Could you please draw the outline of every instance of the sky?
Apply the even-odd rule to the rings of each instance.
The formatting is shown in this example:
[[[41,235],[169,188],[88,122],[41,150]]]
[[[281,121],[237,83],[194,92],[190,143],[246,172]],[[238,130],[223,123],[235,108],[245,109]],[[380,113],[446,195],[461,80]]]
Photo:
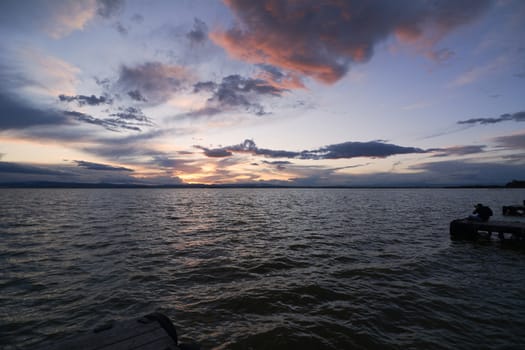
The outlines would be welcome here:
[[[525,2],[520,0],[225,0],[152,0],[1,0],[0,5],[0,183],[43,181],[159,185],[192,184],[260,184],[302,186],[401,186],[498,185],[525,178]]]

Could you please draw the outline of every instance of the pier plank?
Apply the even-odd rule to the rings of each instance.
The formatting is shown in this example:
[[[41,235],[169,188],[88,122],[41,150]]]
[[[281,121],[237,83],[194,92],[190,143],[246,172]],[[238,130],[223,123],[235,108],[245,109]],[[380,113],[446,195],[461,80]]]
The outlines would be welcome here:
[[[503,206],[502,209],[502,214],[505,216],[525,216],[525,205],[510,205],[508,206]]]
[[[156,349],[169,350],[180,350],[176,342],[157,321],[142,318],[137,320],[127,320],[118,322],[100,331],[96,331],[65,340],[58,343],[50,344],[40,348],[42,350],[67,350],[71,349],[86,350],[152,350]]]
[[[521,222],[517,221],[513,222],[509,221],[494,221],[482,222],[465,219],[459,219],[451,221],[450,225],[450,234],[452,239],[468,239],[475,240],[479,238],[490,238],[493,233],[498,233],[498,238],[502,241],[508,241],[508,240],[521,242],[525,241],[525,222]]]

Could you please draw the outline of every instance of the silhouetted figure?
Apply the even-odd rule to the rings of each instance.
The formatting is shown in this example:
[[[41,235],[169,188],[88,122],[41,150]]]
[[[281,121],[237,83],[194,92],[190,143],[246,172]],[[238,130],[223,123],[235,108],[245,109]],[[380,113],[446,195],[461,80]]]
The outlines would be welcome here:
[[[487,206],[481,205],[483,204],[478,203],[475,207],[475,209],[472,214],[474,214],[468,217],[469,220],[487,222],[489,219],[493,214],[492,210]]]

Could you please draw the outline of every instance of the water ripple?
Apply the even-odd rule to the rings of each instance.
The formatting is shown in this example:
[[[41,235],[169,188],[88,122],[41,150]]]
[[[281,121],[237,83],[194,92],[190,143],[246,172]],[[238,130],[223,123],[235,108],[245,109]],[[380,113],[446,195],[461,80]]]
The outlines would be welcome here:
[[[524,190],[314,190],[310,189],[152,190],[3,190],[0,200],[0,262],[4,266],[0,275],[0,349],[29,348],[41,342],[58,339],[67,334],[94,328],[112,319],[136,317],[157,310],[165,313],[174,320],[182,336],[199,341],[204,348],[227,349],[425,349],[520,348],[525,346],[521,324],[525,317],[525,276],[522,272],[525,251],[493,245],[449,241],[448,221],[467,214],[473,203],[482,202],[497,208],[501,205],[521,202],[525,196]]]

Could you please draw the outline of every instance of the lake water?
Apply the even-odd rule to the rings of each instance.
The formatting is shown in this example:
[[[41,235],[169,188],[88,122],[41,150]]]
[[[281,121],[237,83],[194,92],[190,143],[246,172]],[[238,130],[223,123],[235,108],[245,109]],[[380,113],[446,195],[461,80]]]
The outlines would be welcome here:
[[[492,243],[454,242],[450,240],[448,226],[451,220],[468,215],[477,201],[491,206],[497,219],[502,219],[500,206],[521,203],[525,198],[524,189],[124,189],[0,189],[0,349],[33,348],[37,344],[94,328],[111,320],[134,318],[155,311],[162,311],[173,320],[182,339],[193,339],[208,349],[525,349],[525,251]]]

